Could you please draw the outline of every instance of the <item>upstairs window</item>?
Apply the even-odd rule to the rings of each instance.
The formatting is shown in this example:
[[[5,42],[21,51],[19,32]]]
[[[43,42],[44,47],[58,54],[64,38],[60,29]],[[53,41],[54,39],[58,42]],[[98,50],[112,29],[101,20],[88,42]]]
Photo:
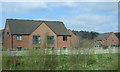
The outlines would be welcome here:
[[[63,36],[63,41],[67,41],[67,36]]]
[[[7,32],[7,35],[9,35],[9,32]]]
[[[47,36],[47,44],[55,44],[54,36]]]
[[[16,38],[16,40],[21,41],[22,40],[22,36],[21,35],[17,35]]]
[[[33,36],[33,44],[40,44],[41,43],[40,36]]]
[[[54,40],[54,36],[47,36],[47,40]]]

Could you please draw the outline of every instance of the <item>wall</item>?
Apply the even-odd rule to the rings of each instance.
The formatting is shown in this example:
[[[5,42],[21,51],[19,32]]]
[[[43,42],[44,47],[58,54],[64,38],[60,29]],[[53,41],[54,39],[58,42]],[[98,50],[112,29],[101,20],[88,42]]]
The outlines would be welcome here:
[[[72,48],[77,47],[79,47],[79,40],[77,36],[75,35],[74,34],[70,29],[69,32],[71,35],[70,44]]]
[[[107,40],[107,44],[108,46],[115,45],[119,45],[119,40],[113,32],[108,38]]]
[[[31,47],[38,47],[42,48],[55,47],[56,49],[57,45],[57,37],[55,33],[43,22],[30,36],[29,39],[30,37],[30,43]],[[32,44],[32,41],[33,35],[39,35],[41,39],[41,44]],[[54,36],[55,44],[51,45],[48,45],[47,42],[47,36]]]
[[[17,41],[16,38],[17,35],[13,35],[13,49],[17,50],[15,49],[18,47],[22,47],[22,49],[27,48],[29,44],[30,39],[29,41],[29,35],[22,35],[22,40],[21,41]]]
[[[70,36],[67,36],[67,41],[63,41],[63,36],[57,36],[57,43],[58,41],[57,46],[58,50],[60,47],[62,49],[64,47],[70,48]]]
[[[11,48],[10,44],[11,40],[10,41],[11,35],[7,35],[7,32],[11,33],[10,32],[10,30],[7,22],[6,22],[4,34],[3,45],[4,48],[6,48],[10,49]]]

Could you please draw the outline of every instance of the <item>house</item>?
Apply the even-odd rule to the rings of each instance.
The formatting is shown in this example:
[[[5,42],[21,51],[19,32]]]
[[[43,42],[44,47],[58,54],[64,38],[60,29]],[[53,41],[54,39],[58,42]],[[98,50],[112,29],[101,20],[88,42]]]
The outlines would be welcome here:
[[[14,50],[18,49],[19,50],[24,50],[24,48],[32,48],[30,47],[37,48],[50,48],[63,49],[70,48],[71,46],[71,41],[72,37],[68,30],[66,28],[63,22],[59,21],[49,21],[33,20],[29,20],[13,19],[7,19],[6,22],[3,40],[3,47],[9,49],[7,48]]]
[[[119,44],[119,40],[117,36],[112,32],[110,33],[106,33],[100,34],[95,38],[94,39],[94,47],[109,47],[118,46]]]

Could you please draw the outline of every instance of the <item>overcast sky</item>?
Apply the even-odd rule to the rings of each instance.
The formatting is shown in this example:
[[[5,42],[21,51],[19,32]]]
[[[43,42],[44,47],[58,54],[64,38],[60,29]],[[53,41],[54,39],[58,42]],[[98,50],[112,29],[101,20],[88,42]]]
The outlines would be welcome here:
[[[3,2],[2,5],[2,11],[0,11],[2,14],[2,16],[0,15],[2,18],[2,20],[0,19],[2,21],[2,25],[0,25],[0,29],[3,29],[5,25],[6,18],[19,19],[39,20],[41,20],[60,21],[64,22],[64,23],[67,28],[67,29],[76,30],[81,31],[79,30],[88,31],[93,31],[102,33],[109,32],[117,32],[118,30],[118,2]]]

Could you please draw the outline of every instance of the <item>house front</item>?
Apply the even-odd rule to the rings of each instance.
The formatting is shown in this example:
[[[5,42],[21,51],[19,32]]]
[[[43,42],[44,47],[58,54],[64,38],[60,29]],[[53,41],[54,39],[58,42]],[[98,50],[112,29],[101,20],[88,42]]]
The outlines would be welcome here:
[[[71,46],[71,35],[66,28],[63,22],[59,21],[47,21],[33,20],[29,20],[13,19],[7,19],[6,22],[3,38],[4,38],[3,41],[3,47],[11,50],[24,50],[24,48],[50,48],[63,49],[70,48]]]
[[[114,47],[119,45],[119,40],[117,36],[112,32],[110,33],[99,34],[95,39],[94,37],[94,47]]]

